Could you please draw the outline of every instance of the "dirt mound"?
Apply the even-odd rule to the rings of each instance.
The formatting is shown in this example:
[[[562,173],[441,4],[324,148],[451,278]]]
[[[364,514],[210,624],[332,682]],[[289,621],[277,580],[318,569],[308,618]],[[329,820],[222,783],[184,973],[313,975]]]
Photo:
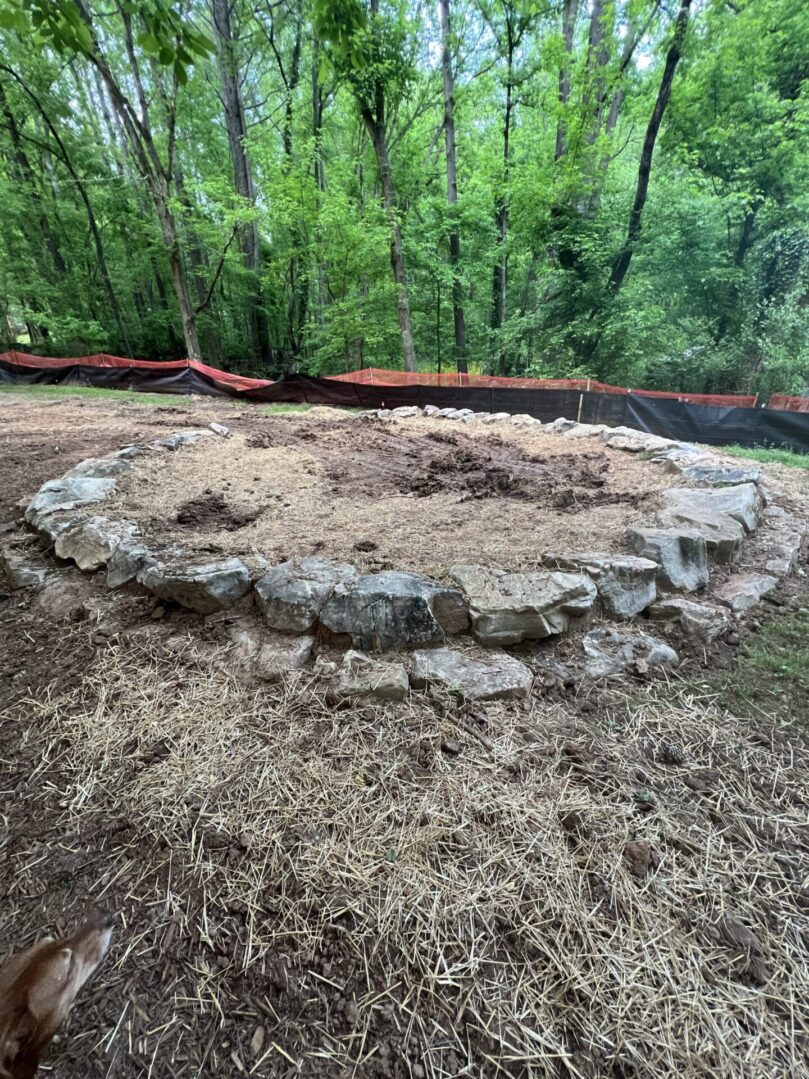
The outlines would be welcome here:
[[[239,510],[229,505],[220,492],[208,491],[200,497],[187,501],[178,508],[175,518],[177,524],[191,529],[208,528],[230,532],[239,530],[257,519],[261,512],[261,508],[248,511]]]

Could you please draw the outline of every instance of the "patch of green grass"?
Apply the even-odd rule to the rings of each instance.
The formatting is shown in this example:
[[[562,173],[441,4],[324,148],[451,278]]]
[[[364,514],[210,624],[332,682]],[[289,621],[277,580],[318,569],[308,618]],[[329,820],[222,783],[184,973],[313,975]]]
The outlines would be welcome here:
[[[809,608],[802,608],[789,614],[783,613],[744,641],[739,650],[737,665],[726,686],[742,704],[776,714],[782,722],[807,722],[807,701],[809,697]]]
[[[781,449],[769,449],[761,447],[753,448],[748,448],[735,445],[721,447],[723,453],[736,457],[753,459],[761,463],[778,463],[786,466],[803,469],[809,469],[809,454],[803,454]]]
[[[285,413],[304,413],[309,411],[313,406],[309,404],[304,404],[282,403],[268,406],[263,410],[266,415],[273,415]]]
[[[94,387],[49,385],[38,384],[30,385],[12,385],[0,383],[0,393],[15,394],[40,398],[69,397],[116,399],[120,404],[147,404],[179,407],[189,402],[180,396],[152,393],[142,393],[124,390]]]

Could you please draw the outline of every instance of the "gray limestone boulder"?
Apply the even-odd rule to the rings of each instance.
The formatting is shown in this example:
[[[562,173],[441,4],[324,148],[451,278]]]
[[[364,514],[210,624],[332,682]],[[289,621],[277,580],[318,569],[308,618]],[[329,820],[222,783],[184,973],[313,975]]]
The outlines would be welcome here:
[[[422,414],[421,408],[417,406],[401,406],[391,410],[391,414],[392,418],[399,419],[410,418],[423,415]]]
[[[606,425],[598,424],[576,423],[574,426],[563,432],[563,437],[570,439],[574,439],[591,438],[601,436],[609,429]]]
[[[230,607],[247,593],[251,584],[250,571],[239,558],[228,558],[219,561],[209,562],[161,561],[149,560],[138,573],[137,580],[145,588],[162,599],[170,600],[202,614],[208,614]]]
[[[231,632],[232,645],[227,660],[227,667],[239,678],[250,681],[278,682],[285,674],[302,670],[309,661],[315,640],[312,635],[291,637],[252,627],[236,626]]]
[[[744,612],[754,606],[765,596],[772,592],[778,583],[778,578],[769,575],[753,573],[736,574],[715,589],[714,595],[716,600],[736,613]]]
[[[702,604],[680,597],[670,597],[659,601],[650,607],[647,613],[650,619],[678,624],[685,631],[699,640],[709,644],[729,630],[732,624],[732,619],[727,609],[707,604]]]
[[[52,567],[38,552],[8,543],[0,547],[0,569],[11,590],[23,588],[38,590],[42,589],[52,574]]]
[[[561,417],[559,417],[545,426],[545,429],[552,433],[562,434],[578,426],[576,421]]]
[[[154,553],[137,538],[125,535],[119,542],[111,553],[107,562],[107,588],[116,589],[136,579],[138,575],[147,563],[165,560],[166,555]],[[180,556],[178,550],[172,553],[172,557]]]
[[[481,656],[465,653],[447,647],[414,651],[410,682],[416,689],[431,684],[437,684],[458,692],[467,700],[481,700],[518,699],[528,697],[534,678],[529,668],[507,653],[489,653]]]
[[[632,618],[654,602],[657,594],[656,581],[659,567],[654,561],[644,557],[587,552],[573,555],[548,554],[542,559],[545,565],[556,569],[578,573],[585,573],[595,582],[601,607],[608,616],[621,619]]]
[[[314,627],[322,609],[327,603],[338,584],[350,584],[357,580],[358,574],[353,566],[343,563],[335,563],[316,557],[305,557],[288,561],[273,567],[259,579],[255,586],[257,603],[268,625],[273,628],[289,632],[306,632]]]
[[[460,565],[450,569],[450,577],[467,595],[474,636],[483,644],[506,646],[527,639],[539,639],[564,632],[591,611],[597,595],[596,587],[586,575],[544,571],[536,571],[522,574],[474,565]]]
[[[191,430],[180,432],[151,444],[158,448],[162,448],[172,451],[188,445],[194,444],[206,438],[210,438],[213,433],[211,430],[205,429],[203,430]]]
[[[107,564],[110,558],[123,539],[132,540],[138,533],[137,526],[132,522],[111,520],[97,515],[78,522],[65,530],[56,538],[54,550],[58,557],[75,562],[79,569],[86,571],[94,571]]]
[[[643,673],[654,667],[675,665],[680,661],[677,653],[663,641],[646,634],[626,634],[607,628],[592,630],[583,638],[582,645],[585,656],[583,671],[584,676],[591,679],[598,679],[631,671]]]
[[[430,405],[429,404],[424,406],[423,411],[424,416],[433,416],[437,414],[441,411],[438,406]]]
[[[408,694],[410,684],[407,672],[403,665],[381,661],[350,649],[345,656],[335,682],[334,689],[338,696],[348,698],[371,698],[383,701],[401,701]]]
[[[718,562],[733,562],[738,558],[745,535],[756,528],[762,511],[762,500],[754,484],[741,484],[734,487],[722,489],[670,489],[662,493],[664,508],[658,515],[659,522],[665,527],[684,527],[698,532],[705,538],[710,555]]]
[[[103,501],[115,489],[115,479],[111,477],[99,477],[78,476],[71,478],[64,477],[46,482],[29,504],[25,512],[25,521],[38,529],[44,518],[52,514],[68,512]]]
[[[757,469],[732,466],[716,461],[714,462],[699,462],[688,464],[680,470],[682,475],[688,479],[718,487],[723,486],[730,486],[746,483],[759,484],[762,477],[761,471]]]
[[[415,574],[391,571],[361,576],[354,581],[338,584],[320,615],[320,625],[331,634],[350,638],[354,647],[365,650],[378,651],[442,644],[447,633],[458,633],[469,627],[467,604],[459,591]]]
[[[486,416],[481,422],[488,425],[504,422],[511,418],[511,414],[506,412],[498,412],[496,413],[492,413]]]
[[[707,544],[704,536],[694,529],[668,529],[634,528],[627,531],[627,541],[636,554],[657,564],[657,577],[660,584],[666,588],[691,592],[705,587],[709,580]]]

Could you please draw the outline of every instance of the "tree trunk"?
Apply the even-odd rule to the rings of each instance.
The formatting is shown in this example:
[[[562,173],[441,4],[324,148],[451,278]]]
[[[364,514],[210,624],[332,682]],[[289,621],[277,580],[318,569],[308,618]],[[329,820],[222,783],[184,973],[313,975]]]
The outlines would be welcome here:
[[[397,210],[397,198],[389,160],[383,119],[374,117],[369,110],[363,109],[363,118],[374,148],[382,187],[384,205],[391,230],[391,243],[390,248],[391,264],[397,291],[397,307],[405,368],[409,372],[416,372],[416,357],[412,331],[411,316],[405,268],[402,237]]]
[[[555,152],[555,160],[559,160],[567,152],[567,135],[565,111],[569,101],[571,86],[571,75],[570,66],[573,49],[573,42],[575,25],[578,9],[578,0],[565,0],[562,19],[562,27],[564,46],[564,58],[559,70],[558,81],[558,97],[560,105],[560,112],[557,126]]]
[[[626,241],[613,262],[608,288],[614,293],[620,289],[626,276],[635,250],[641,237],[643,211],[647,197],[653,155],[657,136],[670,96],[675,73],[681,57],[681,49],[687,28],[690,8],[692,0],[681,0],[673,39],[666,56],[663,74],[652,114],[648,124],[640,159],[635,197],[630,215]]]
[[[514,46],[510,39],[508,46],[506,93],[506,101],[503,128],[503,162],[502,185],[498,197],[495,215],[498,254],[493,268],[492,287],[492,304],[491,327],[494,332],[493,341],[505,322],[507,301],[507,245],[509,218],[507,187],[509,181],[510,159],[510,139],[513,105],[512,91]],[[496,359],[495,370],[502,375],[506,374],[506,360],[505,351],[500,343],[492,350]]]
[[[457,215],[457,175],[454,115],[454,81],[450,43],[450,0],[440,0],[440,10],[442,41],[442,61],[444,100],[444,127],[446,152],[447,194],[450,218],[449,250],[452,273],[452,291],[456,369],[460,372],[467,373],[466,348],[466,337],[463,298],[463,285],[460,272],[461,248]]]
[[[213,23],[217,40],[223,105],[236,193],[251,205],[255,206],[255,190],[250,162],[246,150],[247,131],[242,94],[238,59],[233,38],[230,18],[231,6],[230,0],[211,0]],[[248,318],[253,359],[259,362],[269,357],[268,329],[266,316],[263,310],[260,281],[260,240],[257,220],[253,219],[242,227],[240,234],[240,244],[245,266],[251,277],[248,299]]]

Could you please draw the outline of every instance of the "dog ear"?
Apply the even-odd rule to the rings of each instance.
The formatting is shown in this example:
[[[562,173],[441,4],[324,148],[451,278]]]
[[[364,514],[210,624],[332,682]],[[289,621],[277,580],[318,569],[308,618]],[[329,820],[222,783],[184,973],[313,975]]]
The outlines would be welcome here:
[[[71,948],[61,948],[38,965],[28,990],[26,1003],[31,1014],[37,1023],[48,1025],[58,1025],[67,1014],[73,999],[71,974],[74,962],[74,954]]]

